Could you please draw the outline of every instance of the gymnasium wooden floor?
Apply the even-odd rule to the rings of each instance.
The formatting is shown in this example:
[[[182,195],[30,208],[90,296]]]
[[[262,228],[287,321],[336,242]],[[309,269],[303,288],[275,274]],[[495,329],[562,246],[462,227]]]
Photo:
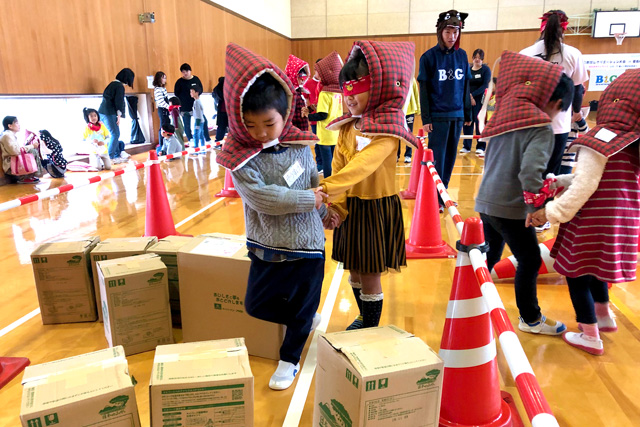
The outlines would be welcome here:
[[[517,332],[544,393],[561,426],[640,426],[640,315],[640,292],[636,282],[613,286],[611,295],[619,327],[618,333],[604,335],[605,356],[592,356],[569,346],[559,337],[536,336]],[[0,271],[7,275],[0,283],[0,331],[38,307],[29,255],[38,244],[57,239],[98,235],[102,238],[143,235],[145,218],[145,172],[140,170],[45,200],[0,213],[0,237],[2,244]],[[437,260],[411,260],[402,274],[390,274],[383,278],[385,302],[381,324],[394,324],[415,334],[438,350],[455,263],[452,259]],[[204,207],[210,207],[180,226],[178,232],[195,235],[210,232],[245,233],[240,199],[216,199],[215,194],[222,188],[224,172],[216,166],[213,153],[162,164],[175,224],[179,223]],[[12,330],[0,332],[0,356],[27,356],[36,364],[93,351],[107,347],[101,322],[43,326],[38,314]],[[255,426],[281,426],[289,409],[296,383],[287,391],[273,392],[266,385],[278,362],[251,357],[251,365],[255,378]],[[471,153],[458,158],[450,186],[451,197],[458,201],[463,219],[473,215],[474,196],[481,180],[483,161]],[[553,275],[540,278],[538,292],[541,307],[548,316],[566,322],[570,330],[578,330],[564,279]],[[137,379],[136,394],[142,425],[149,426],[148,384],[154,353],[148,352],[128,357],[131,374]],[[327,331],[343,330],[355,315],[355,304],[346,276],[338,273],[339,289]],[[0,426],[18,426],[22,388],[20,375],[0,391]],[[522,418],[528,422],[503,355],[498,345],[498,360],[502,387],[514,396]],[[496,284],[513,323],[517,326],[517,314],[511,280]],[[291,410],[303,410],[300,425],[311,426],[314,390],[313,383],[305,403],[293,403]],[[35,192],[34,187],[13,185],[0,187],[0,202]],[[444,239],[453,245],[458,237],[450,219],[442,216],[441,226]],[[329,260],[327,264],[321,309],[338,265]],[[397,179],[400,188],[406,188],[410,168],[399,163]],[[414,203],[404,201],[406,231],[408,235]],[[37,186],[39,191],[64,184],[63,180],[44,180]],[[88,176],[69,173],[67,183]],[[540,236],[541,242],[553,237],[554,229]],[[327,231],[327,253],[331,254],[331,233]],[[146,160],[146,154],[133,156],[138,161]]]

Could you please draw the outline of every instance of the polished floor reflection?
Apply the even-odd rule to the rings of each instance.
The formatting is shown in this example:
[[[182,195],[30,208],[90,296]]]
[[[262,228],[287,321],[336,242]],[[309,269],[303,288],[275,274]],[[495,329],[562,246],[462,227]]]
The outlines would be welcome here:
[[[565,344],[561,338],[518,334],[543,391],[561,426],[640,426],[640,299],[640,291],[636,282],[613,286],[611,296],[619,327],[618,333],[603,335],[605,356],[590,356]],[[102,238],[136,236],[144,234],[146,190],[146,177],[143,169],[0,213],[0,238],[2,242],[0,269],[6,278],[0,282],[0,293],[5,296],[0,304],[0,330],[37,309],[38,305],[29,255],[38,244],[57,239],[98,235]],[[224,171],[215,164],[215,154],[209,153],[161,164],[169,201],[179,232],[194,235],[210,232],[245,233],[240,199],[218,199],[214,196],[223,186]],[[419,336],[433,348],[438,349],[456,261],[443,260],[411,260],[403,273],[386,275],[382,280],[386,298],[381,323],[394,324]],[[107,346],[101,323],[43,325],[37,315],[0,336],[0,356],[27,356],[36,364],[97,350]],[[255,426],[281,426],[289,409],[295,385],[287,391],[273,392],[266,386],[277,362],[251,357],[251,365],[255,378]],[[450,195],[457,201],[463,218],[474,215],[473,199],[480,182],[484,162],[471,153],[459,157],[450,184]],[[539,278],[539,300],[545,314],[566,322],[570,330],[578,330],[564,279],[554,274]],[[149,425],[148,384],[153,358],[153,351],[128,357],[131,372],[137,380],[136,393],[143,427]],[[357,309],[345,274],[342,278],[328,327],[329,331],[343,330],[351,321]],[[20,375],[1,390],[0,426],[17,426],[22,391]],[[19,197],[87,178],[87,173],[68,173],[66,180],[43,180],[39,185],[16,185],[0,187],[0,203]],[[526,417],[502,352],[497,348],[502,387],[513,394],[522,417]],[[496,283],[513,324],[517,321],[512,281]],[[444,239],[455,246],[457,232],[450,219],[442,217],[441,226]],[[299,425],[311,426],[314,388],[312,384]],[[336,272],[336,263],[327,261],[322,304]],[[399,162],[397,178],[400,188],[405,188],[411,168]],[[407,236],[412,216],[414,201],[403,201]],[[539,236],[541,242],[554,237],[553,229]],[[331,233],[327,232],[327,253],[331,254]],[[135,155],[133,160],[144,161],[147,155]]]

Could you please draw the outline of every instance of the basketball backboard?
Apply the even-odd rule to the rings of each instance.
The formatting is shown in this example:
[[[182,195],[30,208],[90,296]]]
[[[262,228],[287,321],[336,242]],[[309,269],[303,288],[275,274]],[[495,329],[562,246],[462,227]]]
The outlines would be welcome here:
[[[640,37],[640,11],[634,10],[627,10],[623,11],[595,11],[592,27],[592,38],[613,38],[617,34],[625,34],[625,37]]]

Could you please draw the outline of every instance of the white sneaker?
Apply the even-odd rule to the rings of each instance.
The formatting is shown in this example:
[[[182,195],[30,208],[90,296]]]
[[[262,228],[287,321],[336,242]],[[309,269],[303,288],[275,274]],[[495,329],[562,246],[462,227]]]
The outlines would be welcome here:
[[[127,159],[128,159],[132,156],[125,151],[123,151],[120,153],[120,157],[126,160]]]
[[[563,336],[563,340],[572,346],[587,352],[594,355],[603,355],[604,353],[603,343],[601,339],[596,339],[598,338],[588,336],[583,333],[566,332]]]
[[[476,156],[480,158],[484,158],[485,154],[484,150],[480,149],[476,149],[475,154],[476,152]]]
[[[537,227],[535,227],[537,233],[540,233],[545,231],[551,228],[550,222],[547,222],[541,226]]]
[[[112,158],[111,161],[112,164],[120,164],[126,162],[126,160],[121,157],[114,157],[116,158]]]
[[[294,365],[292,363],[279,360],[278,366],[276,370],[270,379],[269,384],[269,388],[276,390],[285,390],[291,386],[300,368],[300,364]]]
[[[535,334],[550,335],[560,335],[566,330],[566,326],[562,322],[556,321],[549,319],[548,323],[546,316],[542,315],[540,319],[536,322],[532,323],[528,323],[523,320],[522,317],[519,317],[519,324],[518,326],[521,331]]]
[[[470,150],[463,147],[459,152],[461,154],[466,154],[470,152]]]
[[[322,319],[320,314],[318,313],[316,313],[313,318],[312,325],[311,324],[310,334],[313,333],[320,323]]]
[[[405,156],[404,161],[405,164],[410,164],[411,162],[411,157],[409,156]]]

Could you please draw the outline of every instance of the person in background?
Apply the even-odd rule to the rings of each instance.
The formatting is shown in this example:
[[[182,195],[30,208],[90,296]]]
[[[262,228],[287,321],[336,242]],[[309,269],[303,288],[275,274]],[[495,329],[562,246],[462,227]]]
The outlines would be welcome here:
[[[115,80],[109,83],[103,93],[103,98],[98,110],[100,114],[100,119],[107,128],[111,136],[108,148],[109,156],[114,164],[126,162],[130,156],[124,150],[124,145],[120,141],[120,131],[119,129],[120,119],[125,116],[125,85],[133,88],[135,74],[130,68],[123,68],[116,76]]]
[[[571,145],[580,135],[584,135],[589,131],[589,127],[586,121],[586,118],[590,111],[590,107],[581,107],[580,120],[576,121],[572,121],[571,130],[569,133],[567,141],[567,145],[563,154],[560,170],[560,175],[567,174],[571,174],[575,166],[576,152],[571,149]],[[580,87],[584,88],[582,85]]]
[[[407,101],[405,102],[404,109],[407,126],[410,132],[413,132],[415,115],[420,113],[419,88],[415,77],[412,81],[411,88],[407,97]],[[412,148],[410,145],[406,145],[404,159],[404,163],[407,164],[411,163],[412,152]],[[402,143],[399,141],[397,155],[398,160],[400,160]]]
[[[218,149],[222,146],[221,142],[224,138],[228,130],[228,117],[224,95],[224,87],[225,77],[223,76],[218,78],[218,84],[214,88],[212,94],[214,100],[217,104],[217,113],[216,124],[217,126],[215,138],[215,148]]]
[[[170,124],[174,126],[175,130],[175,134],[183,149],[185,148],[184,135],[184,126],[180,112],[180,107],[181,103],[179,97],[174,96],[169,99],[169,106],[168,110],[169,112]]]
[[[302,115],[302,109],[308,106],[304,96],[305,88],[304,90],[304,85],[309,78],[310,71],[308,63],[293,55],[289,55],[288,61],[285,68],[285,72],[287,76],[294,84],[296,90],[294,94],[294,100],[293,107],[294,111],[293,120],[293,125],[304,131],[309,130],[309,122],[308,118]]]
[[[448,185],[457,155],[459,139],[463,124],[472,125],[469,83],[470,77],[468,58],[466,52],[459,48],[460,34],[468,14],[452,10],[440,14],[436,25],[438,44],[425,52],[420,59],[418,81],[420,85],[420,93],[421,113],[424,131],[429,135],[429,147],[433,152],[436,170],[446,188]],[[438,194],[440,213],[444,212],[444,203]]]
[[[165,73],[161,71],[157,71],[153,79],[154,93],[154,98],[160,122],[159,124],[158,145],[155,151],[160,152],[163,140],[162,135],[162,126],[165,124],[170,122],[168,110],[169,106],[168,101],[168,96],[166,88],[167,77]]]
[[[231,171],[236,189],[241,196],[244,208],[248,255],[251,261],[244,308],[248,314],[262,320],[286,325],[286,332],[280,348],[280,358],[277,368],[269,381],[269,388],[282,391],[291,386],[300,368],[300,357],[308,337],[321,320],[316,311],[319,305],[325,266],[323,219],[328,211],[322,201],[322,193],[313,191],[318,184],[318,173],[309,147],[318,139],[310,132],[300,130],[292,125],[292,105],[294,86],[280,69],[269,61],[235,44],[227,45],[225,93],[230,122],[229,134],[223,147],[216,157],[218,164]]]
[[[2,153],[2,164],[5,174],[14,181],[19,184],[34,184],[41,181],[36,177],[36,173],[24,175],[12,175],[11,166],[11,158],[21,154],[21,148],[23,148],[35,156],[37,156],[38,143],[36,140],[33,144],[22,146],[18,143],[16,134],[20,131],[20,125],[16,116],[5,116],[2,123],[4,130],[0,136],[0,145]]]
[[[66,171],[68,162],[63,155],[63,149],[60,142],[55,138],[51,134],[48,130],[40,130],[40,139],[49,153],[46,153],[46,158],[41,158],[42,165],[51,176],[53,178],[63,178]],[[42,145],[40,145],[40,150],[42,153]]]
[[[110,171],[111,167],[111,160],[108,154],[106,143],[110,136],[109,132],[105,125],[99,121],[99,116],[97,110],[90,108],[83,108],[83,115],[87,125],[84,130],[83,135],[83,139],[91,144],[89,160],[90,165],[99,170],[105,169]]]
[[[480,135],[480,131],[478,119],[478,115],[482,106],[482,101],[489,84],[491,77],[491,71],[489,67],[483,63],[484,57],[484,51],[481,49],[476,49],[473,53],[471,70],[471,79],[469,84],[471,93],[472,116],[473,122],[471,126],[464,126],[463,131],[464,135],[472,136],[473,135]],[[481,158],[484,157],[486,146],[486,141],[477,140],[476,147],[476,155]],[[463,147],[460,151],[461,155],[471,152],[472,139],[465,139],[463,142]]]
[[[182,147],[175,134],[175,127],[169,123],[165,123],[162,128],[162,135],[163,139],[161,149],[161,154],[163,155],[174,154],[178,152],[182,151]],[[169,160],[176,160],[174,158]]]
[[[317,108],[315,113],[309,113],[307,106],[303,110],[303,115],[308,116],[309,121],[317,121],[317,134],[320,140],[317,144],[322,158],[323,173],[325,178],[331,176],[332,172],[332,162],[334,150],[337,142],[338,132],[330,131],[326,129],[327,125],[336,118],[340,117],[343,111],[342,98],[342,93],[339,83],[339,74],[343,64],[342,60],[338,53],[334,51],[320,61],[316,63],[316,69],[318,73],[322,87],[318,100]]]
[[[204,123],[206,122],[205,115],[203,109],[202,104],[199,98],[202,93],[202,88],[197,85],[193,85],[190,91],[191,96],[194,100],[193,105],[193,115],[195,120],[194,143],[194,147],[204,147],[205,143],[204,132]],[[207,152],[203,150],[198,152],[198,154],[204,154]]]
[[[181,110],[186,137],[191,141],[193,137],[191,125],[191,119],[194,100],[191,96],[190,91],[194,84],[203,89],[204,87],[202,83],[198,77],[192,74],[192,68],[187,62],[181,65],[180,70],[182,75],[176,82],[174,86],[174,94],[180,99],[181,105]],[[203,126],[205,130],[204,135],[205,140],[209,142],[210,138],[208,131],[208,123],[205,116]]]
[[[304,86],[303,96],[305,96],[307,102],[306,102],[310,114],[315,113],[318,102],[318,98],[321,87],[320,79],[317,70],[314,64],[314,74],[312,78],[307,80]],[[320,149],[318,144],[316,144],[314,149],[315,153],[315,157],[317,165],[318,173],[323,173],[322,158],[320,154]],[[317,134],[317,122],[309,120],[309,123],[311,127],[311,131],[315,134]],[[323,59],[321,58],[314,63],[317,63]]]

